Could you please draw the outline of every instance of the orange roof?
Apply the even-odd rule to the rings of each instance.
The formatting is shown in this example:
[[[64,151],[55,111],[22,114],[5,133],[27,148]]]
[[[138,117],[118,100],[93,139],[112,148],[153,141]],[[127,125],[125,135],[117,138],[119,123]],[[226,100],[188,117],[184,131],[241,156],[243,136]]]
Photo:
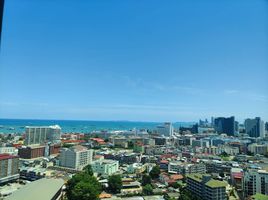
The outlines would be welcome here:
[[[113,196],[111,194],[103,193],[99,195],[99,198],[111,198]]]
[[[171,175],[170,178],[173,180],[179,180],[183,179],[183,176],[179,174],[173,174],[175,175]]]

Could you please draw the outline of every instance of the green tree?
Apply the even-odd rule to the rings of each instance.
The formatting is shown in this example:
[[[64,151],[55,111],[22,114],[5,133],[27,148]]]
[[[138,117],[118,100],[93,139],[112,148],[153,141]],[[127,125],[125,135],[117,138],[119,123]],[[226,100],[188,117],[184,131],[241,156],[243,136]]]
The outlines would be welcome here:
[[[143,189],[143,194],[146,195],[152,195],[153,193],[153,189],[151,185],[149,184],[148,184],[144,186]]]
[[[68,199],[69,200],[85,200],[89,199],[94,200],[98,200],[99,198],[99,194],[101,193],[102,189],[100,184],[95,177],[91,176],[88,174],[84,172],[74,175],[67,183],[66,186],[66,195]]]
[[[93,176],[93,171],[91,165],[88,165],[84,167],[83,170],[83,171],[91,176]]]
[[[128,141],[128,147],[129,149],[133,149],[134,147],[134,145],[133,141]]]
[[[120,193],[122,186],[122,180],[120,175],[111,175],[110,177],[109,175],[108,182],[108,188],[110,192],[115,193]]]
[[[109,138],[108,140],[107,138],[103,141],[107,143],[108,141],[109,143]]]
[[[154,166],[150,172],[151,173],[149,173],[152,179],[160,178],[159,177],[160,173],[160,169],[159,166]]]
[[[146,174],[142,176],[142,182],[141,180],[142,186],[148,185],[146,184],[151,184],[151,176],[150,176]]]

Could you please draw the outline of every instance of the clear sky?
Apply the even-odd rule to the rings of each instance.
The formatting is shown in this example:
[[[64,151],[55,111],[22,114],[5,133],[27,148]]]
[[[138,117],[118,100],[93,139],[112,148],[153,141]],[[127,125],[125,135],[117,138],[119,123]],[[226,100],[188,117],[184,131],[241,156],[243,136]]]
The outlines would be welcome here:
[[[0,118],[65,119],[114,120],[157,121],[196,121],[200,118],[215,116],[234,116],[241,121],[245,118],[259,116],[268,121],[268,0],[228,0],[224,1],[206,0],[176,0],[172,1],[156,0],[98,0],[92,1],[74,0],[7,0],[5,6],[0,67]]]

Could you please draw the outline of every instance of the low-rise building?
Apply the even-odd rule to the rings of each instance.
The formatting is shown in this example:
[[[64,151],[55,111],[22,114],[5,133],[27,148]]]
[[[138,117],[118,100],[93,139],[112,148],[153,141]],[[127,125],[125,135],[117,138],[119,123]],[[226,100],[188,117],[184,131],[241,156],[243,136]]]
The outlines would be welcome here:
[[[254,154],[267,155],[268,153],[268,145],[266,144],[259,144],[253,143],[255,144],[250,144],[248,147],[248,151]]]
[[[168,170],[169,173],[176,173],[186,175],[186,174],[199,173],[206,173],[206,166],[202,163],[185,163],[177,161],[174,161],[169,163]]]
[[[135,163],[133,164],[132,164],[127,167],[127,172],[130,174],[134,174],[132,173],[139,174],[140,174],[146,171],[146,165],[144,165],[140,163]]]
[[[106,176],[109,176],[119,171],[119,162],[114,160],[110,160],[105,159],[101,160],[98,160],[93,162],[91,165],[93,172],[99,174]]]
[[[50,179],[44,178],[39,180],[31,182],[13,193],[8,197],[7,196],[6,200],[38,200],[58,200],[62,198],[63,196],[63,191],[62,189],[64,185],[64,181],[61,179]]]
[[[236,189],[241,190],[242,190],[243,181],[243,177],[244,173],[242,168],[231,168],[231,181],[232,185],[236,187]]]
[[[4,154],[17,155],[17,153],[18,153],[16,148],[14,147],[0,147],[0,154]]]
[[[141,183],[137,181],[135,181],[129,178],[124,178],[126,179],[122,179],[122,186],[121,193],[124,194],[140,194],[142,191]]]

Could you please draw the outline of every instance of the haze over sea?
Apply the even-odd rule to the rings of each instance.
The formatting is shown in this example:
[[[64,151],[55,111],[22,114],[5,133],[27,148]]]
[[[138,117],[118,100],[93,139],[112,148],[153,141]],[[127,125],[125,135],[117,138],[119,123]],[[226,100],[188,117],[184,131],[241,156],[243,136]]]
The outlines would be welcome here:
[[[71,132],[75,132],[88,133],[93,131],[108,130],[106,131],[121,130],[131,130],[135,128],[138,129],[155,129],[157,125],[161,125],[161,122],[145,122],[123,121],[98,121],[76,120],[46,120],[24,119],[0,119],[0,133],[23,133],[25,129],[24,126],[45,126],[58,124],[62,129],[63,133]],[[173,124],[176,129],[182,126],[189,126],[195,123],[193,122],[175,122]]]

